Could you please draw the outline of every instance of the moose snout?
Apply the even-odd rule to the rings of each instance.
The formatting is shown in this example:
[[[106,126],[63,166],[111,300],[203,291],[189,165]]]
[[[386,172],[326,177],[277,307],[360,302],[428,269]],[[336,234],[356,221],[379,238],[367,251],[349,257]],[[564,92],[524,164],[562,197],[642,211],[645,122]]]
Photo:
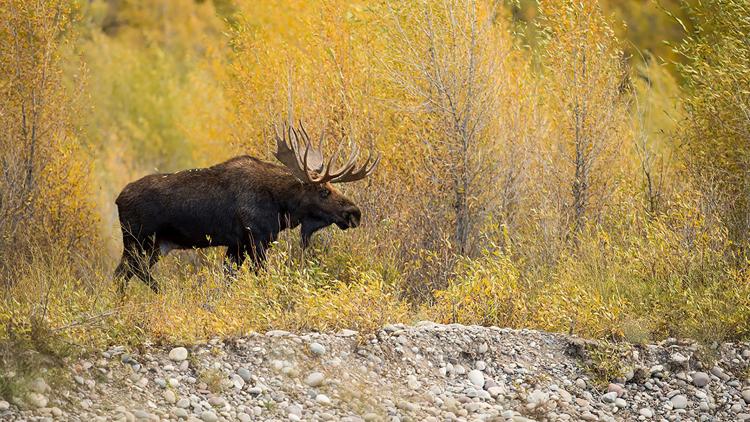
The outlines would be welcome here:
[[[342,217],[346,224],[347,228],[354,228],[359,226],[361,218],[361,211],[355,206],[343,211]]]

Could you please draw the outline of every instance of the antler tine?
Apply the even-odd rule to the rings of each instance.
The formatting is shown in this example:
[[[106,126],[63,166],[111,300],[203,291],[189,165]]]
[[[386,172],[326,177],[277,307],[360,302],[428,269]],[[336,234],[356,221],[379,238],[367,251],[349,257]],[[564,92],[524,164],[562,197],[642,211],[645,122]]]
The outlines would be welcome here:
[[[381,158],[380,153],[373,161],[373,151],[368,152],[368,158],[361,166],[357,166],[360,150],[359,145],[350,142],[352,149],[345,163],[333,171],[332,167],[338,159],[342,151],[344,139],[340,140],[334,154],[326,161],[323,156],[322,147],[325,134],[321,132],[321,137],[318,143],[318,148],[314,147],[304,126],[300,120],[298,129],[285,124],[283,136],[279,134],[278,127],[274,124],[274,129],[277,145],[276,158],[289,169],[296,178],[305,183],[324,183],[328,182],[337,183],[356,181],[369,176],[377,166]],[[301,147],[300,143],[304,143],[304,152]]]
[[[298,131],[306,146],[305,162],[308,170],[312,170],[320,174],[324,169],[324,158],[322,152],[322,140],[318,149],[314,148],[309,136],[300,120]]]
[[[338,183],[351,182],[355,181],[360,180],[370,175],[375,169],[379,163],[382,156],[381,154],[378,154],[374,161],[372,158],[372,151],[370,151],[367,159],[360,168],[355,171],[351,170],[330,181],[333,183]]]
[[[281,163],[287,167],[294,176],[296,178],[302,182],[310,182],[310,178],[308,173],[300,162],[298,151],[298,144],[295,139],[292,139],[292,129],[285,125],[283,135],[280,135],[277,126],[274,124],[274,129],[277,146],[277,150],[274,155]]]
[[[356,161],[358,157],[359,151],[359,147],[355,144],[353,145],[353,149],[345,163],[333,172],[330,171],[330,167],[334,161],[335,162],[334,158],[337,158],[340,152],[341,148],[343,144],[343,140],[339,142],[339,146],[335,154],[329,162],[329,167],[326,171],[327,178],[326,181],[330,181],[334,180],[339,177],[348,172],[356,165]]]

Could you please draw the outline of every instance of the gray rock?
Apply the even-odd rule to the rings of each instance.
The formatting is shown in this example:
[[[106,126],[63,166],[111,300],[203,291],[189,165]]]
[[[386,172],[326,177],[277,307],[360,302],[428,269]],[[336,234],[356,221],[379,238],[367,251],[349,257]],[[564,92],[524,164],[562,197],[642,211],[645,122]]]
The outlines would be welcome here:
[[[652,418],[654,414],[652,410],[649,408],[641,408],[639,411],[639,415],[640,415],[646,418]]]
[[[713,366],[715,367],[711,368],[710,373],[719,378],[725,381],[729,380],[731,377],[724,372],[722,368],[718,366]]]
[[[180,362],[186,360],[188,356],[188,352],[186,348],[184,347],[177,347],[172,349],[169,353],[169,359],[176,362]]]
[[[530,393],[527,398],[527,401],[535,405],[545,404],[549,399],[549,394],[538,389],[536,389]]]
[[[625,408],[627,407],[627,403],[624,399],[620,398],[616,398],[614,402],[615,406],[619,408]]]
[[[238,375],[246,382],[250,382],[252,379],[252,375],[250,371],[246,368],[242,367],[244,368],[239,368],[237,371],[237,375]]]
[[[226,402],[223,397],[215,396],[210,398],[209,397],[208,403],[214,408],[221,408],[225,406]]]
[[[325,377],[322,373],[318,372],[311,372],[305,379],[305,384],[306,384],[312,387],[317,387],[323,384]]]
[[[167,389],[166,391],[165,389],[163,396],[166,401],[171,404],[173,404],[177,402],[177,398],[175,393],[172,389]]]
[[[6,401],[2,400],[0,400],[0,412],[5,411],[6,411],[10,408],[10,404]]]
[[[704,387],[710,383],[710,377],[707,373],[703,372],[697,372],[693,374],[693,384],[697,387]]]
[[[612,391],[614,392],[609,392],[601,396],[601,401],[605,403],[614,403],[614,402],[617,398],[617,392]]]
[[[331,404],[331,400],[327,395],[323,394],[319,394],[315,397],[315,401],[320,404],[326,405],[330,405]]]
[[[484,375],[481,371],[474,369],[476,370],[473,370],[469,371],[468,376],[469,381],[476,386],[480,388],[484,387],[485,380]]]
[[[679,394],[674,396],[670,399],[674,409],[685,409],[688,405],[688,400],[686,396]]]
[[[741,394],[743,398],[744,401],[748,404],[750,404],[750,389],[745,389],[747,390],[743,390]]]
[[[200,419],[204,422],[218,422],[218,417],[214,412],[210,411],[203,411],[200,416]]]
[[[358,332],[353,330],[347,329],[343,329],[337,333],[336,336],[341,337],[352,337],[357,335],[359,333]]]
[[[684,356],[682,353],[678,352],[674,353],[670,356],[670,358],[671,362],[678,366],[682,366],[686,365],[689,360],[689,357]]]
[[[309,346],[310,351],[314,354],[320,356],[324,355],[326,352],[326,347],[321,344],[316,342],[312,342]]]
[[[132,415],[136,418],[140,420],[150,420],[152,415],[148,412],[144,410],[140,409],[139,409],[132,411]]]

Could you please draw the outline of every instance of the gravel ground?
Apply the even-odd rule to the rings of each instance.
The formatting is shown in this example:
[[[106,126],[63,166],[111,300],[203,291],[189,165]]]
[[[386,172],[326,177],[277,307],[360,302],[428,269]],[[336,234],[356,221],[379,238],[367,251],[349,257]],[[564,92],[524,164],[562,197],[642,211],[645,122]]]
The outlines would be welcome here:
[[[117,346],[88,359],[70,363],[70,380],[34,380],[25,396],[0,400],[0,420],[69,420],[73,421],[136,420],[248,421],[252,420],[309,421],[612,421],[616,420],[723,421],[750,420],[750,344],[724,344],[707,353],[693,343],[669,339],[657,345],[635,346],[620,344],[615,348],[565,335],[531,331],[418,322],[415,326],[391,325],[368,337],[348,330],[333,334],[313,333],[298,335],[278,330],[231,340],[215,340],[188,348],[144,346],[138,354]],[[608,367],[622,368],[621,376],[608,384],[595,383],[592,368]]]

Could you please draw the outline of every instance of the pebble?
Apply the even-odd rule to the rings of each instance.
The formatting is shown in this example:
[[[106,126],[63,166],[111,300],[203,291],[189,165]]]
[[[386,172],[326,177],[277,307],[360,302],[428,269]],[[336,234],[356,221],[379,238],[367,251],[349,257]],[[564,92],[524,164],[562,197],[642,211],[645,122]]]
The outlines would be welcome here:
[[[693,374],[693,384],[697,387],[704,387],[710,383],[710,377],[707,373],[703,372],[697,372]]]
[[[639,411],[639,415],[640,415],[646,418],[652,418],[654,413],[653,412],[651,409],[647,408],[641,408]]]
[[[679,394],[674,396],[670,399],[674,409],[685,409],[688,405],[688,400],[686,396]]]
[[[168,389],[164,392],[163,396],[166,401],[171,404],[173,404],[177,402],[177,398],[175,393],[172,389]]]
[[[316,342],[312,342],[309,346],[310,351],[314,354],[320,356],[324,355],[326,352],[326,347],[321,344]]]
[[[484,387],[485,381],[484,375],[481,371],[474,369],[476,370],[473,370],[469,371],[468,376],[469,381],[476,386],[480,388]]]
[[[617,397],[617,392],[609,392],[601,396],[601,398],[602,402],[607,403],[613,403]]]
[[[237,375],[238,375],[246,382],[250,382],[252,379],[252,373],[246,368],[239,368],[237,371]]]
[[[744,401],[748,404],[750,404],[750,389],[745,389],[747,390],[743,390],[741,394],[743,398]]]
[[[10,408],[10,404],[6,401],[2,400],[0,400],[0,412],[8,410]]]
[[[216,422],[219,420],[218,417],[214,412],[210,411],[203,411],[200,415],[200,419],[204,422]]]
[[[305,379],[305,384],[306,384],[312,387],[317,387],[323,384],[325,377],[322,373],[318,372],[311,372]]]
[[[331,400],[327,395],[323,394],[318,394],[315,398],[316,402],[321,403],[319,404],[329,405],[331,404]]]
[[[169,359],[176,362],[180,362],[186,360],[188,356],[188,352],[186,348],[184,347],[176,347],[171,350],[168,355]]]

